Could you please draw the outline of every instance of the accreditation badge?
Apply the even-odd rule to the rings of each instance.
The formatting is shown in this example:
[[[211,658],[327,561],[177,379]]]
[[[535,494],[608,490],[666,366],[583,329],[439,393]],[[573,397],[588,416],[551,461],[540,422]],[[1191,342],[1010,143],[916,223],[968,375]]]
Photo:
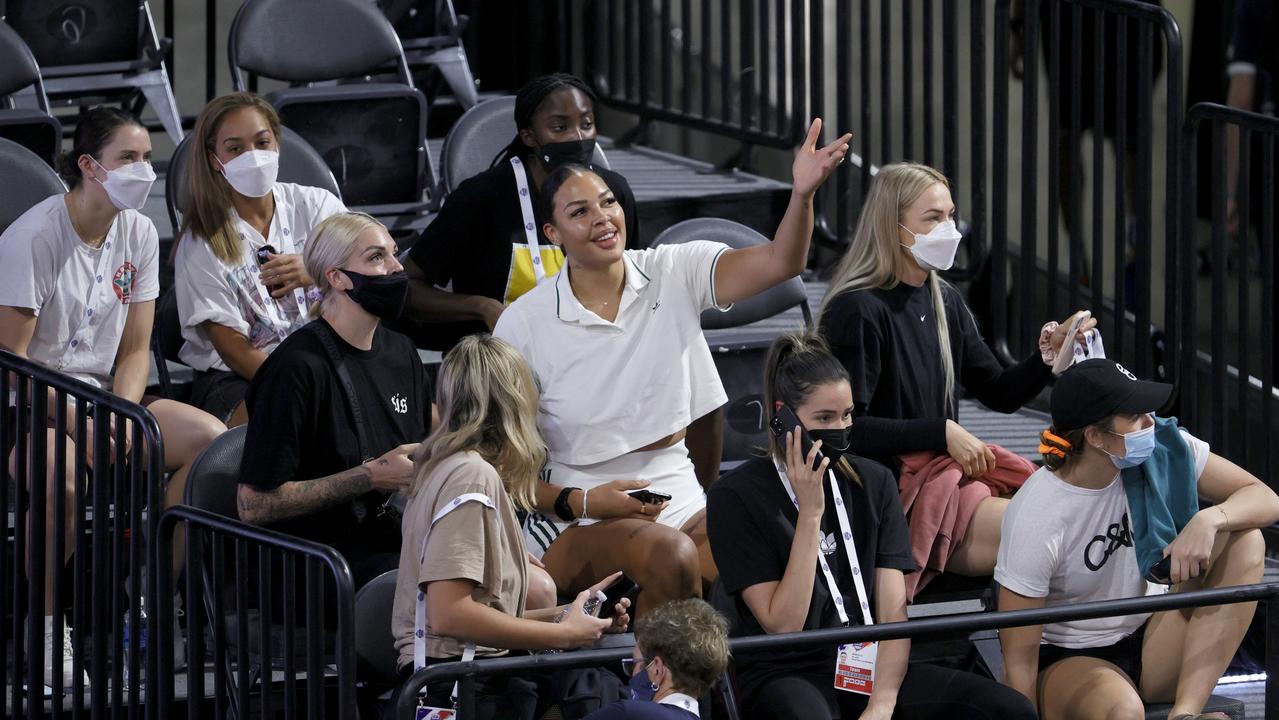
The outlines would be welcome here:
[[[877,643],[869,642],[865,643],[855,643],[839,646],[836,666],[834,687],[838,690],[870,695],[874,686],[877,651]]]
[[[452,720],[457,717],[456,710],[452,709],[430,707],[423,705],[419,705],[416,709],[415,720]]]

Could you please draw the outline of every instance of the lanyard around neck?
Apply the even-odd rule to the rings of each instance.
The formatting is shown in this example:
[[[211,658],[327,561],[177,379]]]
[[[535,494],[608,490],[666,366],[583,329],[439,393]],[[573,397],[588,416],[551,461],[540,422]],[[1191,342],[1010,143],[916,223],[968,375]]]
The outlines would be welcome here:
[[[517,157],[510,157],[510,163],[513,168],[523,222],[523,227],[532,262],[535,284],[540,284],[546,277],[540,252],[540,242],[538,238],[536,222],[526,173],[522,161]]]
[[[868,626],[873,625],[872,615],[853,536],[851,526],[841,492],[836,482],[833,470],[828,469],[827,475],[831,490],[843,546],[847,557],[861,611],[864,624]],[[818,561],[840,620],[844,626],[850,625],[850,621],[841,592],[821,549],[819,540]],[[782,483],[793,505],[799,510],[799,504],[788,477],[785,467],[774,458],[774,463]]]

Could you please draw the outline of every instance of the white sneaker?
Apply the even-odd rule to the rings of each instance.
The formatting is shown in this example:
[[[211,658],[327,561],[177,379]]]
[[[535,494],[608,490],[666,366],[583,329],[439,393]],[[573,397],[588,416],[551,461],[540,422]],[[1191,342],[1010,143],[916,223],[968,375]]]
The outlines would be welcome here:
[[[44,616],[44,677],[48,686],[69,689],[74,686],[73,655],[74,655],[70,628],[63,624],[60,640],[53,634],[53,616]],[[88,675],[82,671],[83,681],[85,689],[89,689],[90,681]]]

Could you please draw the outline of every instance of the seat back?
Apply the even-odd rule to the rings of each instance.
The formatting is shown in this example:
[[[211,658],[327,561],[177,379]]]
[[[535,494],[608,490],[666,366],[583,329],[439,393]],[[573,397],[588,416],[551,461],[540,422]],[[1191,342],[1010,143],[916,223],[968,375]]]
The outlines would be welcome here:
[[[803,313],[806,325],[811,325],[811,312],[802,279],[794,277],[751,298],[736,303],[727,313],[712,309],[703,313],[701,320],[702,327],[707,330],[738,327],[772,317],[798,305]],[[665,244],[678,244],[695,240],[706,240],[723,243],[735,250],[771,242],[755,230],[736,222],[719,218],[697,218],[680,222],[666,229],[652,243],[653,247]]]
[[[227,431],[218,437],[201,452],[189,469],[182,503],[238,520],[238,513],[236,500],[240,475],[240,466],[248,425],[242,425]]]
[[[281,127],[281,133],[278,139],[281,154],[277,181],[322,188],[328,190],[341,199],[342,195],[334,176],[320,155],[302,136],[287,127]],[[176,148],[171,158],[168,172],[166,176],[165,199],[175,239],[178,233],[184,209],[190,146],[193,137],[189,134]]]
[[[20,216],[36,204],[52,195],[66,192],[67,188],[60,178],[44,160],[26,148],[14,142],[0,138],[0,189],[0,234]]]
[[[43,110],[48,111],[47,100],[44,95],[39,65],[31,49],[16,30],[7,23],[0,22],[0,97],[9,95],[34,84],[38,87],[37,96]]]
[[[375,682],[380,685],[389,687],[398,684],[398,662],[399,654],[395,647],[391,623],[398,573],[396,569],[379,575],[358,590],[355,597],[355,647],[357,659],[357,677],[362,680]]]
[[[515,136],[517,131],[514,118],[515,96],[503,96],[479,103],[462,114],[447,134],[441,152],[441,171],[445,192],[450,192],[467,179],[488,169],[501,151]],[[597,144],[593,164],[608,169],[609,164],[602,148]]]
[[[391,24],[374,3],[363,0],[248,0],[241,5],[232,22],[228,43],[228,56],[235,90],[246,90],[243,71],[291,83],[308,83],[370,74],[388,64],[396,63],[406,84],[412,85],[400,41]]]
[[[78,0],[74,3],[11,1],[3,4],[5,20],[27,43],[39,64],[47,69],[55,67],[136,61],[141,58],[143,15],[146,3],[139,0]]]
[[[349,207],[358,208],[375,215],[397,212],[386,206],[410,206],[422,203],[424,192],[434,184],[434,175],[427,162],[425,139],[428,107],[426,100],[420,91],[406,85],[376,83],[288,89],[272,93],[268,98],[279,113],[282,123],[295,131],[313,147],[332,171],[342,191],[342,198]]]

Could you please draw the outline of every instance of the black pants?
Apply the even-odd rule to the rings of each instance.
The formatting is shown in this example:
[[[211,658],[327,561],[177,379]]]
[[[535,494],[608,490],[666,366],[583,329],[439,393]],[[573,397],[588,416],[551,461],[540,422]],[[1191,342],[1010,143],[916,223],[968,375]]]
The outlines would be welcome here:
[[[969,720],[1035,720],[1036,714],[1028,699],[1015,690],[974,674],[925,664],[910,664],[903,679],[893,717],[899,720],[953,720],[960,717]],[[824,720],[839,718],[855,720],[866,707],[868,696],[834,689],[833,666],[830,673],[808,673],[782,676],[767,681],[754,692],[745,717],[765,719]]]

